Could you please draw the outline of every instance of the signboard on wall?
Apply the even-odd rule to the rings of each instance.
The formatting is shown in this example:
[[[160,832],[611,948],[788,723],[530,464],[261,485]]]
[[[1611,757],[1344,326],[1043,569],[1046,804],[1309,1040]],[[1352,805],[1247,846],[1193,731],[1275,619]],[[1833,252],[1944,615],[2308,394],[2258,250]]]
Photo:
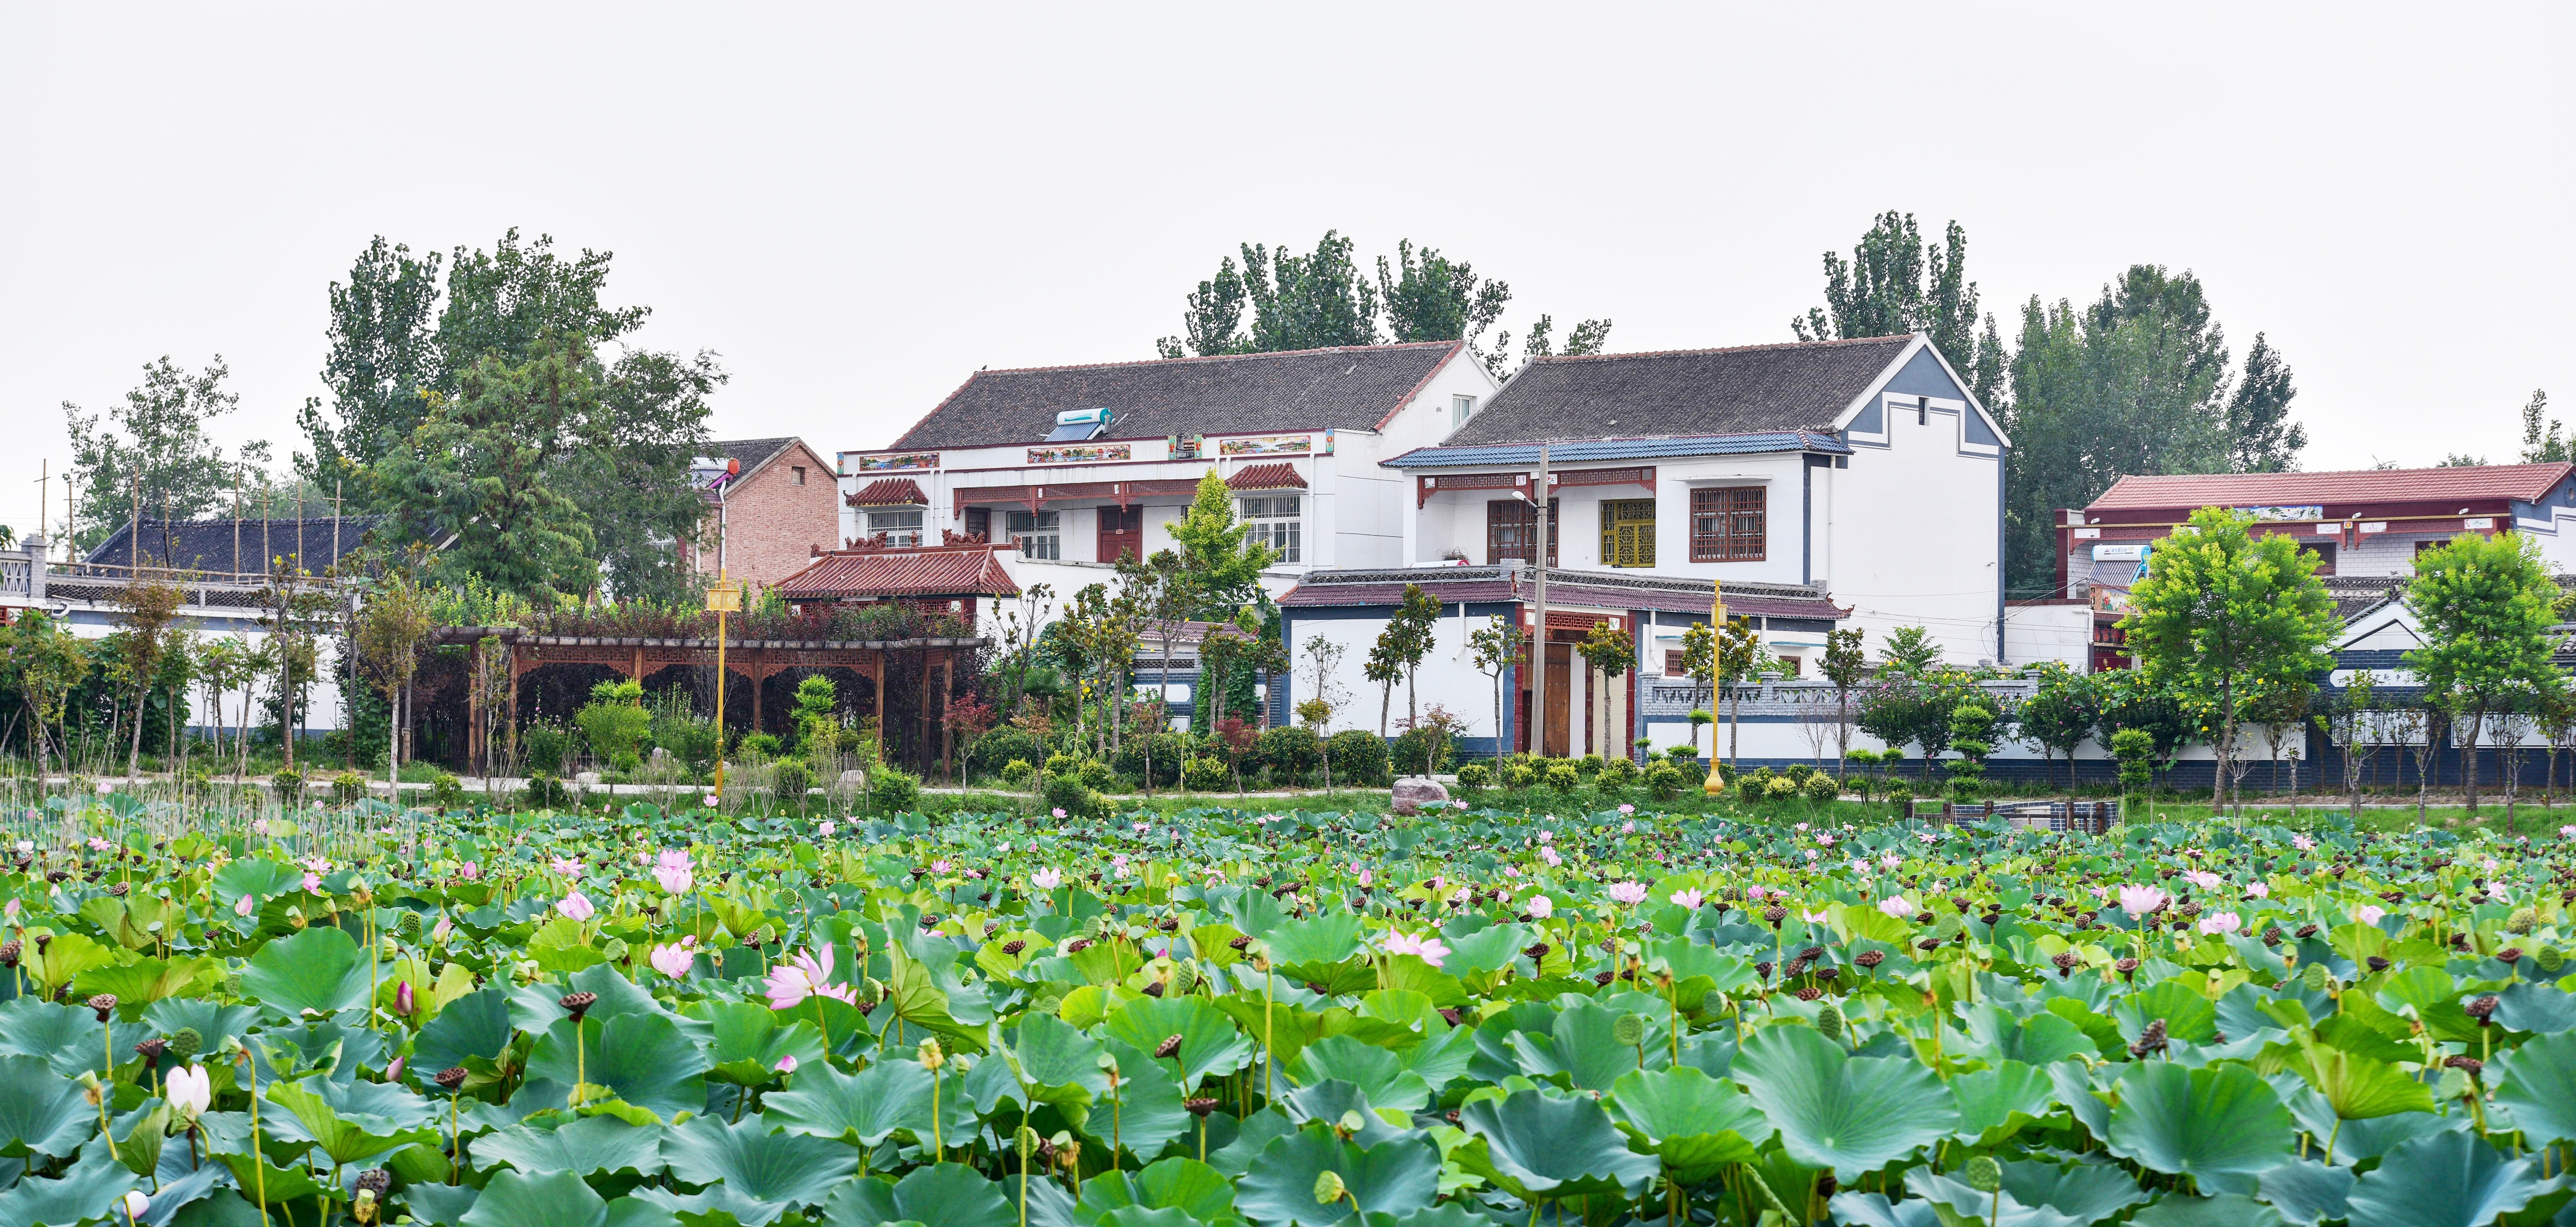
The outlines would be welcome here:
[[[2324,519],[2324,508],[2320,505],[2284,506],[2249,506],[2232,508],[2236,513],[2248,515],[2259,521],[2310,521]]]
[[[867,473],[927,469],[937,467],[937,453],[907,453],[882,455],[861,455],[855,459],[856,472]]]
[[[1132,449],[1128,443],[1112,444],[1085,444],[1039,447],[1032,447],[1027,450],[1027,464],[1057,464],[1123,461],[1130,459]]]
[[[1313,440],[1309,434],[1246,437],[1224,439],[1219,442],[1220,454],[1226,456],[1291,454],[1302,454],[1312,452]]]

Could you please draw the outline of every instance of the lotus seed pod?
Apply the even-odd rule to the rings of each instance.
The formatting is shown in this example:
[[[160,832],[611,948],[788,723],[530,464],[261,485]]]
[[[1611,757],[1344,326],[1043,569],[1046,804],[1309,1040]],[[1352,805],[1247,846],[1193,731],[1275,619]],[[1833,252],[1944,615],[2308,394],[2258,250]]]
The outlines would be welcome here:
[[[1014,1145],[1016,1153],[1024,1161],[1028,1160],[1036,1154],[1040,1140],[1039,1136],[1033,1128],[1023,1125],[1016,1130],[1014,1137]]]
[[[1635,1014],[1622,1013],[1613,1022],[1612,1032],[1614,1040],[1622,1046],[1633,1047],[1643,1042],[1645,1031],[1643,1020]]]
[[[1817,1030],[1829,1039],[1839,1041],[1845,1026],[1845,1018],[1835,1005],[1828,1003],[1822,1007],[1816,1020]]]
[[[1318,1205],[1330,1204],[1341,1200],[1346,1191],[1346,1187],[1338,1172],[1327,1169],[1317,1176],[1313,1189],[1314,1199]]]
[[[2312,963],[2307,965],[2302,974],[2304,986],[2311,991],[2321,992],[2326,990],[2329,977],[2326,967],[2320,963]]]
[[[182,1028],[169,1037],[169,1050],[182,1064],[202,1052],[204,1042],[201,1034],[193,1028]]]
[[[2000,1190],[2002,1179],[1999,1162],[1990,1155],[1978,1155],[1971,1158],[1963,1169],[1962,1181],[1978,1192],[1992,1194]]]
[[[2517,935],[2529,935],[2536,926],[2536,914],[2532,908],[2525,906],[2516,909],[2510,914],[2506,923],[2507,932]]]
[[[417,940],[423,930],[424,924],[422,915],[415,911],[403,910],[397,923],[397,930],[405,940]]]
[[[2555,973],[2564,965],[2565,956],[2557,947],[2544,946],[2539,948],[2534,957],[2537,965],[2543,972]]]

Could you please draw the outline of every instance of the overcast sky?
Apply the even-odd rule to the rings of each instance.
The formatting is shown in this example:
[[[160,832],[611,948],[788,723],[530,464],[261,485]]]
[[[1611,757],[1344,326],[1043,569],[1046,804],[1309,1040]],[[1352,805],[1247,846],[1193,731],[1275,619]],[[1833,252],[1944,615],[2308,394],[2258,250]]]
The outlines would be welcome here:
[[[223,433],[298,447],[293,411],[321,389],[327,287],[376,233],[421,250],[487,245],[508,226],[616,254],[610,298],[654,309],[638,344],[722,355],[719,436],[801,435],[825,451],[883,445],[977,368],[1145,358],[1178,326],[1184,292],[1244,240],[1306,247],[1336,227],[1372,256],[1409,237],[1510,281],[1515,333],[1537,314],[1612,317],[1614,351],[1787,340],[1789,318],[1820,299],[1819,252],[1848,248],[1880,209],[1968,227],[1971,273],[2009,332],[2022,299],[2090,296],[2129,262],[2198,272],[2238,356],[2264,330],[2295,368],[2310,469],[2430,462],[2459,449],[2510,460],[2528,392],[2549,386],[2576,420],[2565,309],[2576,275],[2569,211],[2576,105],[2570,6],[1587,6],[722,6],[446,5],[8,5],[0,24],[0,521],[32,527],[39,461],[68,461],[60,401],[104,408],[159,354],[193,368],[221,353],[245,406]]]

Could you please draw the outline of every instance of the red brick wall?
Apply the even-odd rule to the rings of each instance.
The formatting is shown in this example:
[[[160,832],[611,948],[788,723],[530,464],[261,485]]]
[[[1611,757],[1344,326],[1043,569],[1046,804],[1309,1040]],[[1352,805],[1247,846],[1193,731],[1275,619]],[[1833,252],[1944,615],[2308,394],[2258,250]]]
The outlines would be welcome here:
[[[817,452],[799,441],[735,486],[727,497],[727,575],[760,586],[771,585],[807,566],[816,550],[838,549],[838,485],[835,472]],[[698,570],[711,577],[715,574],[715,515],[710,510],[703,550],[694,560]],[[796,468],[804,468],[804,485],[796,485]]]

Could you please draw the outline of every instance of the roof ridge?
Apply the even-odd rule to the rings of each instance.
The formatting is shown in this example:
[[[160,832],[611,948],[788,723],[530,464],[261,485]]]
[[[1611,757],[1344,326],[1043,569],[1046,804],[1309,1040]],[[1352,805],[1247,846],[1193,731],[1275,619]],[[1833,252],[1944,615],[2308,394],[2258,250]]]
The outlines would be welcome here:
[[[1363,346],[1333,346],[1284,351],[1265,351],[1235,354],[1202,355],[1107,362],[1077,363],[1016,368],[988,368],[979,370],[969,377],[969,382],[986,375],[1053,372],[1284,358],[1329,353],[1368,353],[1405,351],[1441,347],[1464,347],[1464,340],[1402,342]]]
[[[1689,356],[1791,349],[1809,349],[1909,341],[1917,334],[1908,333],[1881,336],[1814,341],[1797,341],[1700,348],[1575,355],[1548,355],[1531,359],[1530,364],[1638,358]]]
[[[2528,470],[2552,468],[2576,469],[2576,464],[2564,461],[2536,461],[2485,465],[2439,465],[2403,468],[2377,468],[2330,470],[2289,470],[2269,472],[2173,474],[2121,474],[2114,484],[2131,480],[2239,480],[2273,478],[2305,478],[2513,470]]]

